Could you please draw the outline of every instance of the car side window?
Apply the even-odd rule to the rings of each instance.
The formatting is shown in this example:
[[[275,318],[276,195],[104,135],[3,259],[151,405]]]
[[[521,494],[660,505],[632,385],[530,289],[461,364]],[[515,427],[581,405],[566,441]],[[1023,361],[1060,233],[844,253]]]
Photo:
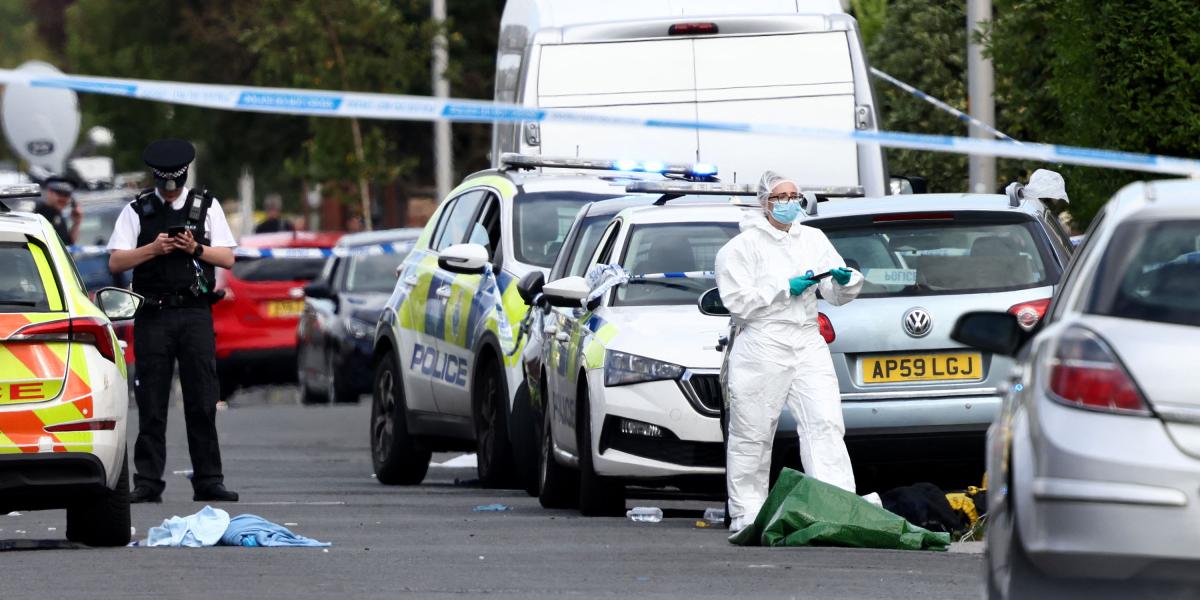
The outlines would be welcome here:
[[[1102,209],[1095,217],[1090,225],[1080,246],[1073,252],[1072,257],[1060,282],[1060,288],[1057,292],[1047,312],[1049,321],[1053,322],[1059,318],[1064,310],[1063,306],[1065,301],[1080,283],[1077,273],[1095,246],[1096,232],[1105,219],[1106,212]]]
[[[438,226],[439,231],[435,232],[433,250],[440,251],[451,245],[462,243],[466,238],[475,217],[478,209],[486,194],[483,190],[474,190],[459,196],[452,200],[453,206],[448,206]]]
[[[472,225],[468,242],[484,246],[488,250],[489,261],[495,263],[500,245],[500,203],[494,194],[487,194],[483,207],[479,212],[478,217]]]
[[[591,266],[595,264],[606,263],[611,256],[620,227],[620,222],[615,220],[609,224],[601,239],[596,250],[590,260],[580,261],[573,261],[571,275],[583,276]]]

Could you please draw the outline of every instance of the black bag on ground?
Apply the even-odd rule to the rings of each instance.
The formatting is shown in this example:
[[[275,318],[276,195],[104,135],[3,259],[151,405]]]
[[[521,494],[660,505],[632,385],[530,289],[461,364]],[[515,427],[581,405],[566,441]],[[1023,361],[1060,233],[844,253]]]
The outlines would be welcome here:
[[[934,532],[958,533],[964,532],[970,527],[963,515],[953,510],[946,498],[945,492],[933,484],[924,482],[908,486],[898,487],[881,494],[883,507],[914,524]]]

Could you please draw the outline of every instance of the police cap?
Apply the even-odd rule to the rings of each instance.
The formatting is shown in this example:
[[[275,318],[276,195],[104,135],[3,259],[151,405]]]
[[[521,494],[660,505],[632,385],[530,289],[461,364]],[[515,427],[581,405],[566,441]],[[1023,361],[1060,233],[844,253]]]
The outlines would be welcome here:
[[[47,178],[43,181],[43,187],[45,188],[68,196],[72,194],[75,189],[75,183],[70,178],[58,175],[54,175]]]
[[[153,142],[146,147],[142,155],[143,160],[153,171],[157,186],[167,191],[172,191],[182,186],[186,180],[188,167],[195,157],[195,148],[187,141],[175,139],[165,139]]]

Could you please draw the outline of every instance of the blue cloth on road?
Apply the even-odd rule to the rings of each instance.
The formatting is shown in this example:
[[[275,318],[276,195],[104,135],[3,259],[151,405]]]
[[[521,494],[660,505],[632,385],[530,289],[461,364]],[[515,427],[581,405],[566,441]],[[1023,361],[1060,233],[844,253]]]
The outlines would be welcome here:
[[[201,511],[185,517],[176,516],[163,521],[162,525],[149,529],[146,546],[173,547],[201,547],[215,545],[226,531],[231,521],[229,514],[223,510],[205,506]]]
[[[255,515],[245,514],[233,518],[229,523],[224,535],[220,537],[220,544],[225,545],[259,547],[275,547],[288,546],[311,547],[328,547],[330,543],[319,541],[295,534],[286,528]]]

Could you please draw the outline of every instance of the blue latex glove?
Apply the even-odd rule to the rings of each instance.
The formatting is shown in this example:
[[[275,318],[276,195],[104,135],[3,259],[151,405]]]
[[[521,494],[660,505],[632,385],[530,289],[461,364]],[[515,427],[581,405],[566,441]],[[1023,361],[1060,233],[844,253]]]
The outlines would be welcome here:
[[[797,276],[790,279],[789,282],[790,294],[793,296],[799,296],[809,287],[816,284],[817,282],[804,276]]]
[[[835,268],[830,271],[830,276],[840,285],[846,285],[851,279],[853,271],[848,268]]]

